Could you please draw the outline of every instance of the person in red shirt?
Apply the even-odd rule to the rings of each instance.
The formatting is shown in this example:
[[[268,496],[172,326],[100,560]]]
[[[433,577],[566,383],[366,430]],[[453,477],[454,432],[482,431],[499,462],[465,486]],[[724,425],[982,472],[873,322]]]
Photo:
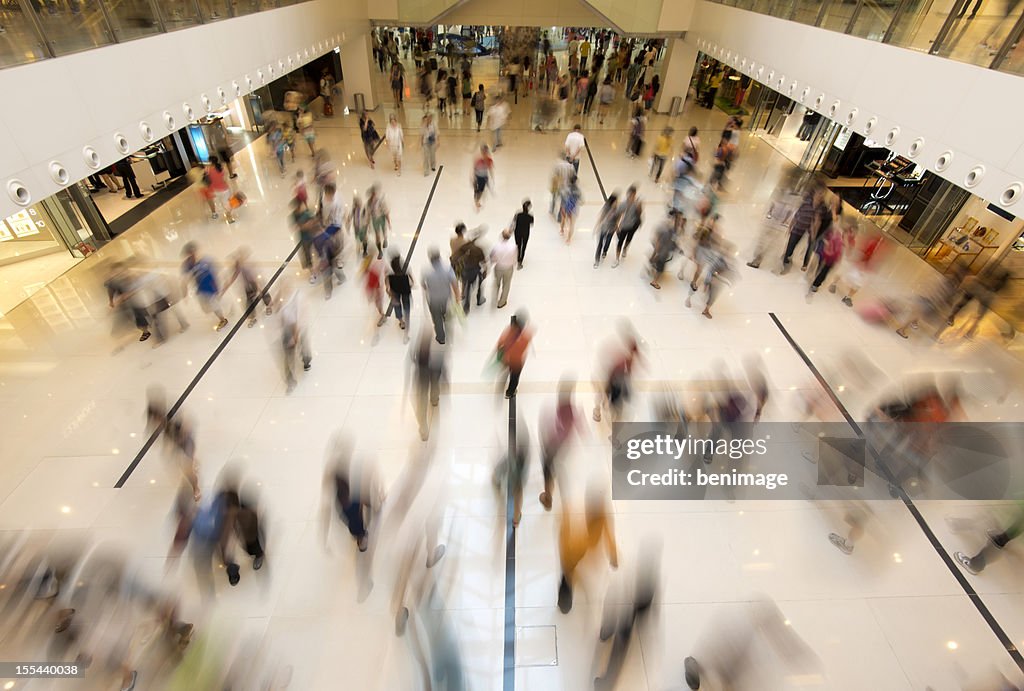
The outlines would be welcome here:
[[[561,488],[565,480],[559,471],[559,461],[574,432],[582,432],[582,418],[573,400],[575,382],[565,380],[560,384],[557,403],[553,411],[549,411],[540,421],[540,434],[542,469],[544,481],[544,489],[539,496],[539,500],[546,510],[550,510],[552,506],[553,481],[558,480]]]
[[[525,312],[521,311],[511,317],[511,323],[502,333],[496,345],[496,359],[506,370],[506,375],[508,383],[505,393],[505,398],[510,399],[515,396],[522,370],[525,364],[528,349],[533,335],[532,330],[527,325],[527,317]]]

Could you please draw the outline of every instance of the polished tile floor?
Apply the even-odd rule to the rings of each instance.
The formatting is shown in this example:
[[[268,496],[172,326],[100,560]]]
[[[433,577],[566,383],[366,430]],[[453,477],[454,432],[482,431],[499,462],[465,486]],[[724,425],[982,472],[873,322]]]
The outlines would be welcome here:
[[[357,457],[377,466],[384,486],[391,488],[423,451],[408,398],[406,345],[393,319],[381,329],[355,280],[338,289],[330,302],[289,262],[278,282],[293,281],[304,300],[313,351],[312,368],[288,396],[278,362],[278,317],[262,317],[257,328],[217,332],[192,298],[180,305],[193,327],[160,347],[113,334],[102,282],[112,260],[134,253],[175,277],[182,244],[193,240],[217,262],[247,244],[264,280],[274,275],[295,244],[286,215],[293,173],[311,164],[303,151],[282,179],[262,139],[238,155],[239,183],[250,199],[235,225],[206,219],[196,194],[186,192],[0,319],[0,413],[5,421],[0,483],[0,529],[121,545],[140,574],[182,594],[186,619],[263,647],[265,659],[293,667],[292,688],[421,689],[410,636],[396,637],[390,599],[398,550],[430,510],[439,510],[447,553],[438,566],[442,599],[434,602],[453,632],[470,689],[502,689],[505,609],[505,509],[491,485],[492,470],[507,445],[508,403],[496,395],[486,363],[510,310],[493,310],[494,298],[452,328],[450,393],[443,396],[431,443],[433,463],[404,523],[388,505],[368,595],[363,562],[348,539],[332,539],[325,550],[318,523],[322,469],[331,438],[339,430],[355,442]],[[784,422],[799,417],[800,396],[821,386],[768,315],[773,312],[859,420],[878,392],[843,380],[846,353],[862,353],[892,381],[912,372],[960,369],[982,383],[966,407],[973,418],[1019,420],[1021,368],[1014,347],[938,345],[921,336],[908,341],[866,323],[826,291],[808,301],[800,272],[782,276],[743,267],[777,177],[790,162],[760,139],[746,135],[721,210],[725,235],[736,247],[740,279],[720,297],[713,321],[684,306],[684,286],[673,279],[656,293],[643,276],[644,254],[668,193],[646,177],[646,161],[625,158],[626,120],[621,104],[603,126],[583,120],[593,158],[579,167],[584,202],[574,243],[567,247],[547,213],[547,182],[565,133],[530,130],[530,97],[516,105],[496,160],[496,185],[479,213],[473,209],[469,176],[473,152],[482,140],[466,117],[442,118],[438,175],[423,176],[416,134],[422,111],[410,103],[401,115],[407,129],[406,169],[397,177],[381,148],[376,172],[363,159],[355,115],[318,122],[319,140],[334,156],[345,196],[380,181],[392,208],[393,246],[405,253],[427,208],[410,266],[418,278],[430,246],[446,247],[455,221],[486,225],[492,243],[526,196],[534,200],[536,220],[524,269],[514,276],[509,307],[528,309],[537,334],[516,402],[517,419],[532,428],[567,374],[580,380],[579,404],[589,410],[599,350],[626,317],[644,339],[645,360],[631,417],[642,421],[661,386],[691,392],[724,367],[737,373],[744,355],[759,353],[766,363],[772,393],[764,419]],[[750,655],[755,674],[735,681],[743,689],[981,689],[996,669],[1017,680],[1021,673],[905,506],[879,501],[872,529],[849,557],[834,549],[826,535],[842,526],[832,507],[808,502],[615,502],[618,570],[594,562],[570,615],[558,613],[556,516],[539,506],[540,462],[533,460],[517,539],[515,609],[519,646],[514,678],[518,689],[582,689],[592,684],[602,602],[629,602],[618,593],[636,571],[639,545],[652,536],[663,544],[655,623],[630,650],[618,689],[683,689],[683,659],[692,653],[706,660],[758,593],[773,598],[812,654],[787,665],[758,637]],[[143,414],[147,387],[161,384],[173,400],[194,383],[181,411],[196,423],[201,485],[209,493],[223,467],[240,468],[259,490],[269,523],[267,567],[256,574],[243,564],[241,584],[231,589],[218,577],[216,603],[204,606],[189,564],[164,566],[173,530],[169,515],[179,480],[161,443],[146,452],[122,488],[113,487],[146,441]],[[602,201],[598,178],[608,192],[639,182],[647,216],[629,257],[617,268],[594,269],[592,228]],[[1024,611],[1015,555],[967,578],[1014,644],[1024,644]],[[589,475],[607,481],[611,464],[607,430],[591,423],[569,455],[571,506],[579,506]],[[912,295],[932,270],[914,256],[896,250],[863,294]],[[931,503],[919,507],[946,551],[977,547],[978,538],[950,531],[946,517],[987,516],[993,506]],[[696,124],[709,148],[726,116],[690,106],[673,122],[677,129]],[[993,371],[1011,392],[1000,404],[989,394]],[[425,308],[417,299],[412,318],[413,333],[424,325]],[[143,673],[138,688],[161,688],[161,682]],[[229,316],[234,325],[244,308],[238,301]]]

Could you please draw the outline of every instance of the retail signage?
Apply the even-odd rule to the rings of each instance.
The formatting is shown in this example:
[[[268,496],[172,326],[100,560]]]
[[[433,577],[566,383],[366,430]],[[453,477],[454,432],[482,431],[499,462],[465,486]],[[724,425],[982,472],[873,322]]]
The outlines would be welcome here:
[[[209,148],[201,126],[197,125],[190,125],[187,129],[196,154],[200,162],[205,163],[209,162],[210,158]]]
[[[19,212],[9,217],[5,221],[6,224],[17,238],[24,238],[39,234],[40,231],[36,224],[44,225],[46,224],[33,218],[36,214],[35,209],[27,209]],[[6,239],[12,239],[8,237]]]

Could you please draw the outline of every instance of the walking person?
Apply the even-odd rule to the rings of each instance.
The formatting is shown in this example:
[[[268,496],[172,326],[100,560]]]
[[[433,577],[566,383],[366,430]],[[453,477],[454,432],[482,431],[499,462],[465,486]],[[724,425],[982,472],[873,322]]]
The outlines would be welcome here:
[[[210,163],[205,173],[209,182],[209,186],[226,219],[229,224],[235,222],[230,203],[231,192],[227,180],[227,170],[217,156],[210,156]],[[212,218],[217,220],[218,214],[214,213]]]
[[[304,108],[298,118],[298,124],[300,133],[306,142],[312,156],[315,157],[317,151],[316,144],[316,133],[313,124],[314,120],[312,112]],[[238,176],[232,172],[231,177],[234,178]]]
[[[576,124],[571,132],[568,134],[564,143],[564,151],[566,158],[573,166],[574,172],[578,174],[580,156],[586,145],[585,138],[581,130],[581,125]]]
[[[262,291],[258,282],[256,270],[250,263],[251,251],[248,247],[241,247],[231,256],[231,273],[221,289],[221,295],[225,293],[236,280],[240,279],[245,295],[245,306],[253,305],[253,310],[248,321],[247,327],[251,328],[256,325],[257,320],[256,316],[257,308],[254,304],[259,297]],[[272,314],[272,299],[269,292],[265,292],[262,297],[266,314]]]
[[[383,249],[388,248],[388,232],[391,228],[390,211],[381,191],[379,184],[375,183],[369,189],[367,201],[367,208],[372,226],[379,259],[383,259]]]
[[[510,107],[503,97],[497,96],[493,104],[488,111],[487,115],[488,119],[488,123],[493,133],[494,141],[493,149],[495,151],[503,145],[502,138],[502,131],[508,120],[510,113]]]
[[[121,178],[122,183],[127,199],[135,198],[140,199],[144,196],[140,190],[137,181],[136,176],[131,163],[131,156],[118,161],[114,164],[113,169],[117,176]]]
[[[611,511],[608,501],[593,487],[589,487],[587,493],[586,506],[583,519],[579,519],[580,512],[571,509],[568,503],[564,504],[559,528],[558,545],[561,576],[558,591],[558,607],[563,614],[567,614],[572,607],[577,568],[589,553],[603,546],[610,565],[615,570],[618,566],[618,556]]]
[[[988,533],[985,545],[973,557],[962,551],[955,552],[954,557],[963,568],[973,575],[979,575],[1002,551],[1010,542],[1018,538],[1024,531],[1024,503],[1018,500],[1015,510],[1014,515],[1008,526],[1002,530],[993,530]]]
[[[625,200],[621,203],[619,211],[620,219],[617,234],[616,256],[611,268],[616,268],[626,256],[634,235],[642,223],[643,202],[638,198],[636,185],[632,185],[628,188]]]
[[[631,158],[638,158],[641,154],[643,147],[646,128],[646,119],[642,107],[636,105],[633,116],[630,121],[630,133],[627,145],[627,155]]]
[[[493,187],[494,165],[488,146],[485,144],[480,147],[479,153],[474,161],[473,168],[473,190],[475,207],[478,212],[481,208],[481,200],[484,192],[489,186]]]
[[[555,217],[556,211],[561,209],[561,194],[567,185],[571,177],[575,175],[574,169],[563,153],[559,158],[553,170],[549,186],[551,195],[549,214]]]
[[[451,266],[447,266],[442,263],[439,251],[435,248],[431,248],[428,253],[430,265],[423,273],[422,282],[425,298],[434,328],[436,341],[443,346],[446,342],[445,320],[452,296],[459,300],[459,288],[454,271]]]
[[[570,244],[574,233],[576,217],[582,202],[582,195],[578,185],[578,176],[573,172],[561,193],[560,226],[560,233],[565,239],[566,244]]]
[[[479,84],[478,89],[473,95],[471,100],[476,119],[476,126],[477,132],[480,132],[483,120],[486,102],[486,95],[483,84]]]
[[[653,152],[650,176],[656,183],[660,182],[660,178],[663,172],[666,161],[671,155],[673,147],[673,129],[670,127],[665,127],[656,141]]]
[[[510,324],[502,333],[496,345],[495,356],[496,361],[505,368],[508,382],[504,397],[509,400],[516,395],[517,389],[533,335],[532,329],[528,327],[526,312],[520,311],[511,317]]]
[[[473,98],[473,82],[471,73],[465,70],[462,74],[461,83],[462,104],[461,115],[469,116]]]
[[[390,78],[390,84],[393,96],[394,106],[397,109],[403,107],[404,75],[404,68],[401,63],[396,61],[391,67]]]
[[[215,328],[218,332],[229,323],[222,310],[219,297],[221,292],[218,287],[214,265],[208,258],[198,256],[198,248],[195,242],[189,242],[184,246],[182,253],[184,260],[182,264],[182,271],[185,275],[182,294],[187,296],[189,281],[194,285],[196,295],[204,312],[212,312],[219,320]]]
[[[582,435],[584,427],[582,415],[574,402],[575,381],[564,381],[559,384],[556,404],[553,410],[546,412],[542,417],[539,424],[543,481],[543,490],[539,496],[539,501],[546,511],[552,508],[556,480],[564,502],[566,481],[562,465],[565,449],[575,433]]]
[[[303,371],[309,371],[311,367],[312,355],[305,326],[301,295],[294,285],[289,282],[283,287],[281,303],[278,311],[281,319],[281,339],[283,368],[287,393],[291,393],[297,385],[295,374],[296,359],[301,358]]]
[[[805,270],[812,250],[812,239],[817,230],[817,225],[820,221],[819,207],[825,190],[816,180],[806,192],[802,202],[794,214],[789,230],[789,238],[784,252],[782,273],[787,272],[791,262],[793,253],[800,240],[807,236],[808,241],[803,264]]]
[[[527,199],[523,201],[522,210],[515,215],[513,221],[515,242],[517,249],[517,269],[522,270],[525,257],[526,249],[529,239],[532,226],[534,223],[534,218],[531,213],[532,205],[531,200]]]
[[[434,123],[432,114],[428,112],[424,114],[422,121],[421,136],[421,144],[423,152],[423,164],[424,176],[428,176],[430,172],[436,170],[436,153],[438,145],[438,130],[436,124]]]
[[[598,95],[599,105],[598,110],[599,124],[604,124],[605,118],[612,103],[613,103],[615,94],[614,86],[612,84],[612,77],[606,77],[599,90]]]
[[[411,299],[413,283],[411,276],[406,272],[398,254],[394,254],[391,258],[389,271],[386,282],[387,291],[391,299],[391,304],[399,323],[399,328],[405,332],[403,340],[408,342],[408,326],[411,309]]]
[[[353,197],[352,205],[346,219],[346,225],[352,229],[356,241],[361,251],[361,257],[366,257],[368,253],[368,233],[370,225],[370,214],[368,210],[364,205],[357,192]]]
[[[845,239],[845,234],[853,232],[851,228],[840,229],[835,222],[820,235],[814,251],[818,257],[818,269],[808,291],[808,295],[816,293],[830,272],[839,262],[843,255]]]
[[[376,129],[374,121],[363,112],[360,116],[360,132],[365,154],[370,165],[371,169],[375,169],[375,161],[374,156],[381,140],[380,136]]]
[[[486,275],[487,266],[485,253],[478,243],[481,231],[477,230],[474,234],[461,245],[453,257],[456,273],[460,276],[462,283],[462,304],[463,312],[468,315],[470,308],[470,299],[475,285],[476,288],[476,306],[481,306],[487,301],[483,296],[483,282]]]
[[[586,95],[584,101],[583,112],[585,115],[589,115],[591,111],[593,103],[598,93],[600,85],[599,86],[597,70],[595,70],[592,77],[588,80]]]
[[[398,122],[396,117],[393,113],[389,119],[389,123],[385,133],[385,139],[392,156],[395,170],[398,176],[401,176],[402,159],[404,147],[404,134],[401,126]]]
[[[489,256],[493,269],[494,276],[493,280],[496,306],[499,309],[506,306],[511,282],[516,265],[519,250],[512,236],[513,232],[511,229],[504,229],[501,235],[501,240],[492,247]]]
[[[447,74],[446,70],[441,70],[438,74],[436,82],[434,86],[434,94],[437,100],[437,108],[439,115],[448,115],[447,105],[449,97]]]
[[[418,425],[421,440],[428,441],[431,422],[431,409],[438,409],[441,386],[446,376],[447,369],[443,349],[437,347],[432,341],[428,331],[423,330],[413,350],[411,360],[413,383],[413,405]],[[405,336],[408,338],[408,328]]]
[[[606,257],[613,238],[618,230],[621,215],[620,212],[617,193],[612,193],[607,199],[601,210],[596,226],[597,242],[594,261],[594,268],[597,269]]]

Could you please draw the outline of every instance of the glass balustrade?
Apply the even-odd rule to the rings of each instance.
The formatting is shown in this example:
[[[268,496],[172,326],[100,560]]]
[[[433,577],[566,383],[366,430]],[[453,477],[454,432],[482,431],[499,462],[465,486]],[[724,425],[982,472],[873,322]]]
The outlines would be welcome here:
[[[0,0],[0,67],[9,67],[144,37],[164,31],[172,31],[205,23],[297,4],[305,0]]]
[[[721,4],[927,53],[942,57],[1017,74],[1024,73],[1024,0],[709,0]]]

